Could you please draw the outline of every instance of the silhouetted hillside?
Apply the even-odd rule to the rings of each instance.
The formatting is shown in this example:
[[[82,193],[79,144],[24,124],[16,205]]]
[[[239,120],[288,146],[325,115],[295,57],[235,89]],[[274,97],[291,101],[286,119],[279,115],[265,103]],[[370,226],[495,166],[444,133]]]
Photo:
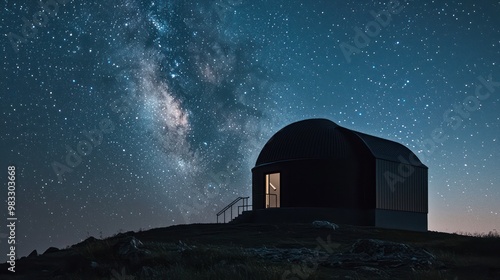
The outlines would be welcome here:
[[[475,237],[433,232],[414,232],[342,225],[338,229],[316,228],[311,224],[288,224],[280,225],[258,224],[194,224],[167,227],[140,232],[128,232],[101,240],[91,237],[80,243],[63,250],[51,248],[39,256],[36,252],[16,262],[16,273],[7,271],[8,264],[1,264],[0,279],[114,279],[118,280],[133,279],[427,279],[500,279],[500,237]]]

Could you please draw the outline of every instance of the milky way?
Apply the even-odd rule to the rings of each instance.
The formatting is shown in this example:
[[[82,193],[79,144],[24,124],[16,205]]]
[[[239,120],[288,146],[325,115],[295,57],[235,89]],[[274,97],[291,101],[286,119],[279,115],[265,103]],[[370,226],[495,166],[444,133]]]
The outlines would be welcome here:
[[[25,255],[35,248],[43,252],[48,246],[64,247],[90,236],[108,236],[121,231],[145,229],[182,223],[214,222],[216,213],[236,197],[251,195],[251,171],[261,147],[278,130],[291,122],[314,117],[327,118],[345,127],[400,142],[414,151],[429,168],[429,229],[444,231],[489,231],[500,227],[499,205],[500,117],[497,110],[500,99],[500,61],[500,5],[489,1],[449,3],[434,1],[358,1],[351,3],[328,1],[273,1],[209,0],[194,4],[189,1],[147,1],[129,0],[112,3],[89,1],[50,1],[48,6],[7,1],[1,15],[3,59],[1,71],[1,169],[14,164],[17,169],[18,254]],[[5,232],[0,230],[0,251],[6,251]],[[447,140],[435,141],[434,133],[441,130]]]

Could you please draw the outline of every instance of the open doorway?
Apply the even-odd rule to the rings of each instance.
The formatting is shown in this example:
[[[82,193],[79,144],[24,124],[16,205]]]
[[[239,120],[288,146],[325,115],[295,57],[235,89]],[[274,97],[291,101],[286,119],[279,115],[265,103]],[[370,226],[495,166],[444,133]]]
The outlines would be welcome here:
[[[266,208],[276,208],[280,207],[280,173],[274,173],[270,174],[266,174]]]

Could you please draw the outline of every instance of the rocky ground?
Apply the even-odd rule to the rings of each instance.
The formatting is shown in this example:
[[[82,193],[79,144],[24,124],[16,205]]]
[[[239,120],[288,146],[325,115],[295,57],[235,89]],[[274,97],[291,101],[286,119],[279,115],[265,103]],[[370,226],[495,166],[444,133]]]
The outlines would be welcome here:
[[[0,279],[111,279],[115,280],[138,279],[427,279],[500,279],[500,240],[499,236],[477,237],[431,232],[424,233],[342,225],[338,226],[326,223],[310,224],[291,224],[277,225],[255,224],[202,224],[182,225],[139,232],[128,232],[101,240],[90,237],[80,243],[65,249],[50,248],[42,254],[35,251],[29,256],[16,261],[16,273],[7,272],[7,264],[0,265]]]

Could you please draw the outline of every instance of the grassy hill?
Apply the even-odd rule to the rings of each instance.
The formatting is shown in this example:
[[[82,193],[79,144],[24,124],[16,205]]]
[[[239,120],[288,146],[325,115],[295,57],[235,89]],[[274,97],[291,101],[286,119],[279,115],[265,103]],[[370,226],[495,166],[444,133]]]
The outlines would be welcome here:
[[[16,262],[16,273],[7,272],[7,264],[0,265],[0,279],[114,279],[119,280],[142,279],[426,279],[500,279],[500,239],[497,234],[479,237],[433,232],[415,232],[343,225],[338,229],[315,228],[310,224],[192,224],[160,228],[139,232],[128,232],[101,240],[91,237],[80,243],[61,250],[51,248],[41,255],[34,253]]]

